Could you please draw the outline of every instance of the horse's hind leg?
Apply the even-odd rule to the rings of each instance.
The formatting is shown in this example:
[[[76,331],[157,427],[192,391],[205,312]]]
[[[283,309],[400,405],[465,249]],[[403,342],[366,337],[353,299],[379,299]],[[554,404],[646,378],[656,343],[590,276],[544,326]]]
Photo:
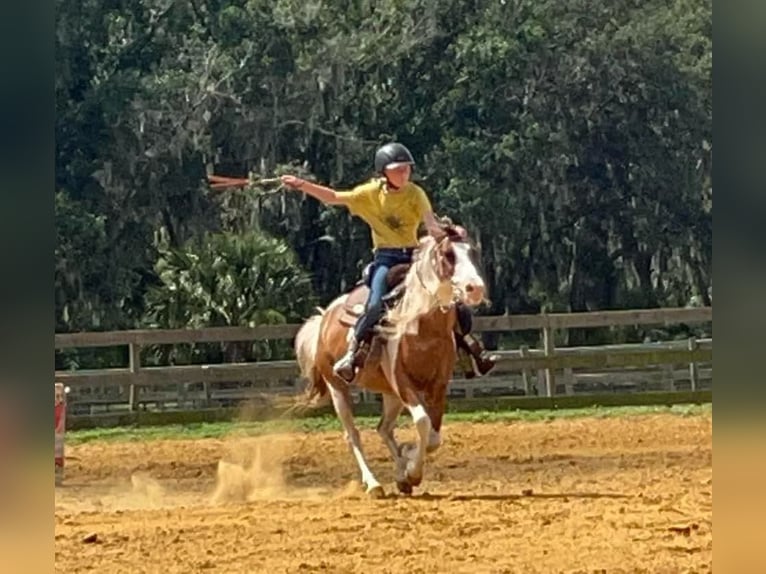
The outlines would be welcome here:
[[[353,455],[360,469],[362,477],[362,481],[366,488],[367,493],[375,497],[379,497],[385,494],[382,487],[371,471],[362,449],[359,431],[355,425],[351,405],[350,396],[348,390],[339,390],[331,385],[328,385],[335,410],[344,428],[344,434]]]
[[[397,419],[402,410],[404,405],[398,397],[387,393],[382,394],[382,414],[381,419],[377,427],[377,432],[389,450],[394,460],[396,467],[396,480],[398,484],[406,480],[406,458],[400,455],[399,446],[396,441],[394,435],[394,431]]]

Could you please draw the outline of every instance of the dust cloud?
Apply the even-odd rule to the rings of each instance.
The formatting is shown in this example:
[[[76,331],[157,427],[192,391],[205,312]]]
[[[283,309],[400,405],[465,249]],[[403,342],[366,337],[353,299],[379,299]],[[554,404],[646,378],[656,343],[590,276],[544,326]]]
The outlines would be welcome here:
[[[288,460],[300,447],[299,441],[295,440],[295,435],[271,435],[245,441],[238,441],[230,445],[230,460],[221,459],[218,463],[215,489],[211,498],[212,504],[238,503],[280,499],[321,499],[330,494],[329,490],[317,488],[302,488],[288,483],[286,479],[285,465]]]

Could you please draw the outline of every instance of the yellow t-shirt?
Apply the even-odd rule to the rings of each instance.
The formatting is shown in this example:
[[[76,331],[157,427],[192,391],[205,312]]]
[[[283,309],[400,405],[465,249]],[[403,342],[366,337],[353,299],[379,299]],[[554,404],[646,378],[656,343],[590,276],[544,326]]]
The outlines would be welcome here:
[[[409,182],[397,192],[387,192],[385,184],[381,179],[374,179],[369,182],[359,185],[350,191],[337,193],[345,206],[346,205],[351,213],[363,219],[371,228],[374,248],[389,248],[416,247],[418,243],[417,233],[418,227],[424,215],[432,210],[431,204],[424,190],[413,182]]]

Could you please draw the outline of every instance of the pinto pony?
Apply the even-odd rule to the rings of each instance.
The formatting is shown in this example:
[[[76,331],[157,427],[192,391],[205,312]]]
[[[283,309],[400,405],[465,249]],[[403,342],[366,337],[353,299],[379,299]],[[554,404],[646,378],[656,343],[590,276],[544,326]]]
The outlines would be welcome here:
[[[382,394],[382,417],[376,429],[395,461],[397,488],[408,495],[423,479],[426,453],[436,450],[441,442],[440,430],[445,409],[447,389],[456,361],[456,347],[453,332],[457,319],[456,304],[461,303],[472,307],[484,302],[485,284],[474,263],[473,248],[463,229],[450,226],[441,240],[428,236],[422,238],[401,284],[403,295],[387,314],[376,330],[377,353],[372,352],[353,382],[354,386]],[[351,331],[348,320],[344,321],[349,293],[337,297],[325,310],[307,320],[295,336],[295,351],[302,375],[307,379],[307,399],[316,401],[329,394],[335,410],[343,425],[346,439],[361,472],[361,479],[369,495],[384,496],[384,490],[370,469],[361,445],[359,432],[354,422],[349,384],[333,374],[333,364],[346,350]],[[418,440],[413,444],[398,444],[394,436],[397,418],[404,408],[408,410],[417,430]]]

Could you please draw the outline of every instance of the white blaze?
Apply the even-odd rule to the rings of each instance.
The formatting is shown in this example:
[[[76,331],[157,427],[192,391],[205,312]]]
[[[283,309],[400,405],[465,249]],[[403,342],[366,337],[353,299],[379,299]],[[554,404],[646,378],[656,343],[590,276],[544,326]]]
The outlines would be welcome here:
[[[455,269],[452,281],[462,292],[466,303],[473,305],[478,304],[483,300],[485,291],[485,284],[469,255],[470,245],[463,243],[454,243],[453,247],[456,258]]]

